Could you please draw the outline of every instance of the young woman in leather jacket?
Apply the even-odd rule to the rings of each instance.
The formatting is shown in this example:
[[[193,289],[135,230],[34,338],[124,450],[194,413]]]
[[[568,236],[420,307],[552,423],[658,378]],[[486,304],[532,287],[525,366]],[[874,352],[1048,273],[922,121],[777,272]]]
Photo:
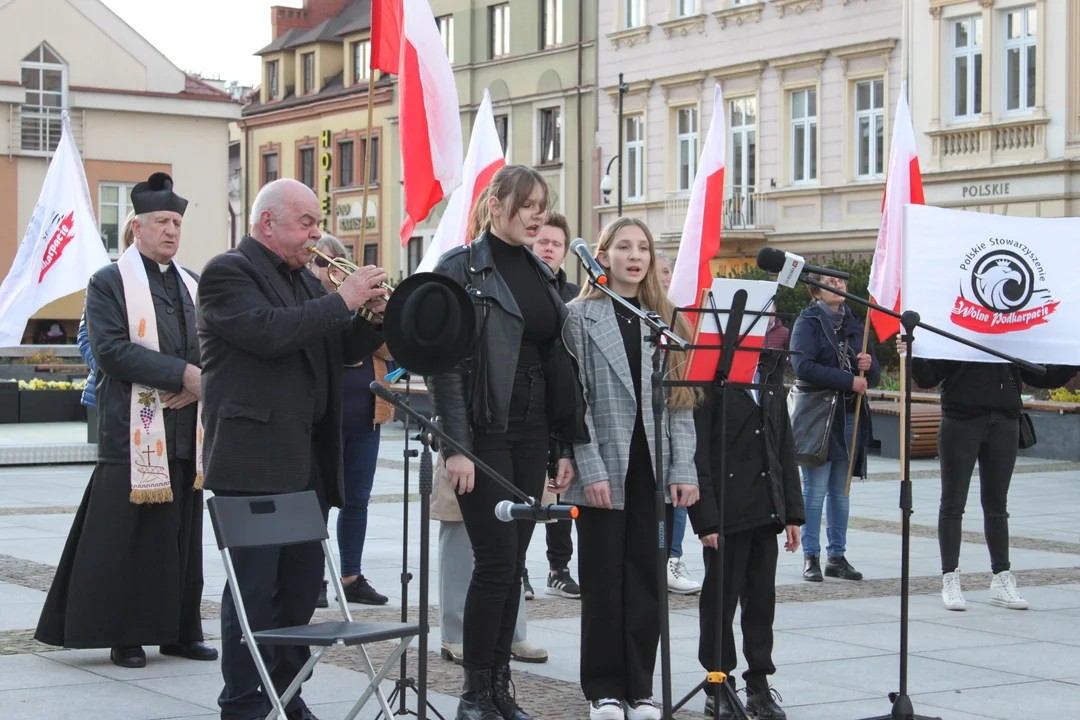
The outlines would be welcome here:
[[[473,299],[478,329],[471,355],[455,370],[427,378],[434,410],[444,431],[533,498],[543,492],[547,471],[550,439],[561,449],[552,489],[559,493],[567,488],[572,477],[572,443],[585,441],[584,402],[574,361],[561,340],[561,330],[568,316],[549,268],[529,250],[544,223],[548,205],[548,187],[540,174],[526,166],[508,165],[497,171],[490,184],[487,205],[489,220],[486,230],[467,246],[445,253],[434,270],[460,283]],[[529,720],[511,694],[509,664],[526,551],[535,523],[523,521],[503,523],[494,516],[496,503],[515,499],[463,456],[444,447],[447,477],[454,488],[476,559],[464,610],[463,659],[465,686],[456,716],[460,720]]]

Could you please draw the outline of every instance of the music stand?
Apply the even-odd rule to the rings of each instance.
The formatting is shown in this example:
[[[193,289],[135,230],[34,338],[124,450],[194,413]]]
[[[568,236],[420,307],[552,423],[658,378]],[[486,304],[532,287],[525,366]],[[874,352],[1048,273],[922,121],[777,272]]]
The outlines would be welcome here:
[[[734,293],[731,309],[716,308],[709,293],[707,307],[697,308],[677,308],[676,313],[699,315],[699,324],[703,315],[712,315],[717,327],[721,327],[720,315],[729,315],[721,345],[692,345],[691,350],[720,350],[720,358],[714,378],[709,380],[665,380],[664,386],[710,387],[716,384],[720,389],[720,438],[727,438],[727,424],[729,391],[759,390],[782,391],[784,387],[754,382],[749,383],[731,380],[730,375],[736,352],[752,352],[760,354],[765,348],[743,347],[743,343],[758,322],[764,317],[777,316],[776,312],[767,312],[774,302],[771,298],[761,310],[746,311],[747,293],[743,288]],[[720,711],[719,693],[724,693],[734,711],[736,720],[748,720],[749,714],[721,668],[723,644],[726,631],[724,585],[725,522],[728,447],[724,442],[720,448],[720,459],[718,471],[718,539],[713,562],[717,563],[714,574],[719,620],[716,624],[713,653],[713,670],[707,670],[704,679],[674,706],[673,712],[679,710],[700,692],[712,686],[720,686],[713,691],[713,717],[718,719]],[[749,328],[740,335],[740,330],[745,316],[753,316]],[[787,351],[768,349],[770,353],[787,356],[791,354]]]

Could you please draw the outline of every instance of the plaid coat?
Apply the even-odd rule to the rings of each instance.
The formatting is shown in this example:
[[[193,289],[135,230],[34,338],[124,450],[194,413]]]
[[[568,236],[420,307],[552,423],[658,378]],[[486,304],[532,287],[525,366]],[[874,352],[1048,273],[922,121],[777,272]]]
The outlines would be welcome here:
[[[561,496],[563,502],[585,506],[584,486],[605,480],[610,480],[612,507],[619,510],[624,509],[625,487],[631,441],[637,410],[633,381],[617,319],[611,302],[607,298],[599,300],[573,301],[567,307],[571,314],[564,328],[564,340],[579,364],[587,407],[586,422],[591,442],[574,446],[575,477],[568,491]],[[667,413],[664,425],[663,467],[666,484],[698,484],[694,462],[696,439],[693,409],[685,409]],[[641,385],[642,411],[651,457],[656,453],[651,401],[652,347],[644,346],[642,350]],[[642,344],[650,329],[642,323]]]

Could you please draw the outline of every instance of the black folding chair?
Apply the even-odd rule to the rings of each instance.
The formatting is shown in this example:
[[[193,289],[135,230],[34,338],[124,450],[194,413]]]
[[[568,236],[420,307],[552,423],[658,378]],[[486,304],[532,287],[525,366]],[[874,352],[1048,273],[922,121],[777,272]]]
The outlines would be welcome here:
[[[221,553],[245,643],[249,649],[262,681],[262,686],[275,708],[265,720],[285,719],[285,708],[329,646],[356,646],[364,669],[370,679],[368,685],[345,719],[352,720],[374,694],[387,718],[393,715],[380,684],[420,630],[418,625],[394,622],[354,622],[346,601],[317,496],[313,491],[278,495],[237,497],[211,497],[208,505],[217,543]],[[344,621],[312,623],[308,625],[252,631],[238,584],[231,551],[238,548],[272,547],[299,544],[309,542],[321,542]],[[311,657],[285,691],[279,697],[258,645],[279,646],[315,646]],[[371,643],[396,639],[400,641],[380,670],[376,671],[364,646]]]

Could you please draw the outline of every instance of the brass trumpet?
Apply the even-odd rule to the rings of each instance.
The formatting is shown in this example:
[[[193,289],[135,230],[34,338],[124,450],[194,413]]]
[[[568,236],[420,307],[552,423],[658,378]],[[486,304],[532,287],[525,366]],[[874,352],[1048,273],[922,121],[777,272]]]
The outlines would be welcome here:
[[[340,288],[346,277],[361,269],[358,265],[344,258],[333,258],[318,250],[314,245],[306,249],[314,256],[321,258],[328,264],[328,276],[331,281],[335,286]],[[393,290],[391,286],[384,282],[380,282],[376,287],[384,290],[383,300],[388,301]],[[335,269],[345,277],[340,277],[336,274],[329,271],[331,269]],[[376,317],[381,319],[381,313],[371,313]]]

